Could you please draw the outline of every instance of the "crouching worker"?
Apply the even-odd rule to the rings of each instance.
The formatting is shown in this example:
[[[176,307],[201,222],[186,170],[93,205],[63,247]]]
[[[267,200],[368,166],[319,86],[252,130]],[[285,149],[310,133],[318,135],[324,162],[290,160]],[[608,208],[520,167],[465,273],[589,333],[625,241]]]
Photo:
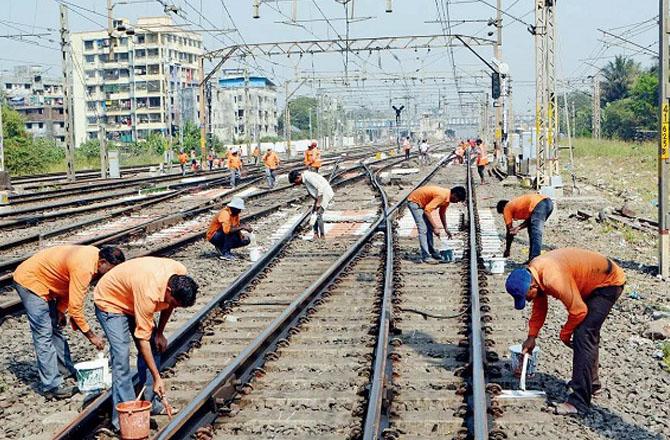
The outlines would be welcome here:
[[[112,424],[115,429],[119,430],[119,417],[116,409],[117,403],[134,400],[136,396],[133,384],[133,374],[130,367],[131,342],[135,343],[138,351],[137,366],[140,386],[147,384],[145,399],[152,402],[152,415],[164,413],[165,409],[160,401],[165,395],[166,387],[159,373],[160,363],[160,354],[167,349],[167,340],[164,334],[165,328],[174,309],[178,307],[190,307],[195,303],[198,287],[194,280],[186,275],[187,269],[182,263],[166,258],[142,257],[133,259],[119,265],[102,277],[94,291],[95,313],[110,344],[113,407]],[[154,315],[161,312],[157,327],[154,322]]]
[[[16,289],[24,306],[31,331],[37,360],[37,368],[41,384],[41,389],[46,397],[58,399],[72,397],[77,391],[76,387],[65,386],[63,376],[75,375],[68,344],[63,331],[66,324],[65,312],[69,312],[72,327],[79,330],[98,350],[103,350],[105,345],[104,340],[91,329],[84,315],[85,298],[88,292],[89,285],[116,265],[124,261],[124,255],[118,248],[110,247],[97,248],[93,246],[66,245],[47,248],[37,253],[19,265],[13,275]]]
[[[544,226],[545,223],[552,213],[554,206],[552,200],[544,195],[534,193],[520,196],[510,201],[504,200],[499,201],[497,205],[497,212],[503,215],[504,221],[506,225],[506,247],[503,256],[509,258],[512,243],[515,237],[521,229],[528,228],[529,242],[530,242],[528,263],[534,258],[540,255],[542,246]],[[512,226],[515,220],[522,220],[523,222],[517,226]]]
[[[249,238],[243,237],[241,231],[252,232],[252,230],[249,226],[240,224],[240,212],[245,209],[244,200],[239,197],[233,197],[229,204],[216,214],[212,220],[206,235],[207,240],[214,245],[218,252],[220,259],[232,261],[237,259],[231,252],[231,250],[249,245],[250,241]]]
[[[610,259],[598,253],[578,248],[564,248],[548,252],[532,260],[527,268],[517,269],[511,272],[506,282],[506,289],[513,296],[515,309],[522,310],[525,306],[526,301],[532,301],[533,305],[529,323],[528,337],[522,345],[524,353],[532,353],[539,333],[545,321],[548,309],[548,297],[551,296],[561,301],[567,309],[569,317],[560,332],[560,339],[567,346],[573,349],[573,366],[572,379],[569,384],[572,392],[566,402],[556,407],[556,414],[564,415],[585,412],[590,406],[592,396],[599,394],[601,387],[598,374],[598,361],[600,330],[612,307],[622,293],[626,278],[623,270]]]
[[[314,225],[314,233],[316,238],[325,238],[325,226],[323,220],[323,214],[331,202],[334,196],[334,192],[330,184],[323,176],[311,171],[300,172],[295,170],[289,173],[288,179],[291,184],[296,185],[304,184],[308,193],[314,200],[314,204],[312,210],[316,217],[316,221]]]
[[[464,201],[466,197],[466,191],[464,187],[458,186],[451,188],[451,190],[437,186],[431,185],[418,188],[411,193],[408,197],[408,206],[417,226],[421,256],[421,262],[428,263],[435,263],[441,261],[442,259],[435,249],[433,242],[433,234],[440,238],[439,226],[431,215],[434,210],[439,208],[439,217],[445,232],[448,238],[453,237],[448,228],[446,217],[446,211],[450,203],[459,203]]]

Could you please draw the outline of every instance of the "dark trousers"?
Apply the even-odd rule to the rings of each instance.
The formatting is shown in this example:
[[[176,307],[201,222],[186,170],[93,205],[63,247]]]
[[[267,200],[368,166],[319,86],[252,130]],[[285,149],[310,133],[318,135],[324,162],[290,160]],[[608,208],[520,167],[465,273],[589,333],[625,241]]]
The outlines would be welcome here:
[[[484,181],[484,172],[486,168],[486,166],[484,165],[478,165],[477,168],[478,173],[480,177],[481,181]]]
[[[405,150],[405,159],[408,160],[410,156],[410,152],[409,150]]]
[[[222,230],[218,230],[212,237],[210,241],[221,255],[227,254],[233,249],[249,245],[250,240],[246,238],[242,238],[239,232],[229,234],[225,234]]]
[[[612,307],[623,291],[623,286],[609,286],[597,289],[585,300],[588,310],[586,317],[574,332],[572,341],[573,347],[573,370],[572,379],[569,384],[573,391],[567,401],[575,406],[581,413],[590,407],[593,392],[601,387],[598,375],[598,367],[600,330]]]
[[[316,237],[325,238],[325,227],[323,219],[323,214],[325,211],[323,207],[319,207],[315,212],[316,216],[316,220],[313,226],[313,230]]]
[[[547,198],[539,202],[534,209],[529,220],[528,231],[530,247],[529,248],[529,261],[541,254],[543,238],[544,224],[553,212],[554,205],[551,199]]]

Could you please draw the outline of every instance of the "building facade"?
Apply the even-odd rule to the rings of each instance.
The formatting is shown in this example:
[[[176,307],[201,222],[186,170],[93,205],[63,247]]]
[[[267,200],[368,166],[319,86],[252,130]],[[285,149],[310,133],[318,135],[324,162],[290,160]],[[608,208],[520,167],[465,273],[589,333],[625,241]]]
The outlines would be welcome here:
[[[210,100],[211,112],[211,132],[225,143],[249,138],[254,141],[258,141],[263,138],[277,135],[278,112],[277,107],[277,92],[275,84],[266,77],[248,76],[248,82],[244,75],[223,76],[212,88]],[[249,114],[247,119],[245,114],[248,108]],[[249,99],[246,103],[247,88]]]
[[[61,78],[51,78],[46,76],[46,69],[40,66],[16,66],[12,71],[0,73],[0,89],[8,104],[20,113],[25,120],[25,129],[34,137],[41,137],[51,139],[63,144],[65,137],[63,99],[63,83]]]
[[[200,74],[198,56],[204,52],[201,36],[174,24],[169,16],[139,18],[135,25],[124,19],[114,20],[115,33],[111,43],[106,29],[97,31],[73,33],[71,38],[74,64],[74,133],[76,146],[87,140],[98,138],[101,125],[105,124],[107,138],[114,141],[131,142],[145,139],[152,133],[177,136],[177,130],[189,121],[198,123],[197,88]]]

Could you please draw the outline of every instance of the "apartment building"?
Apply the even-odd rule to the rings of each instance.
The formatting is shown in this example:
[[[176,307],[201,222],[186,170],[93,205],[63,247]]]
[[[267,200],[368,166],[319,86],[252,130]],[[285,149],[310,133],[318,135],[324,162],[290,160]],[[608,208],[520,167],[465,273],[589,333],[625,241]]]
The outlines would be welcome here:
[[[176,134],[177,128],[189,121],[198,122],[198,93],[199,67],[198,56],[204,52],[201,36],[197,33],[185,30],[183,26],[174,24],[169,16],[140,18],[133,24],[126,19],[114,20],[115,33],[111,43],[106,29],[94,31],[73,33],[71,37],[74,63],[74,133],[76,146],[89,139],[98,139],[101,124],[106,122],[107,138],[114,141],[132,142],[144,139],[152,132],[164,135]]]
[[[15,67],[10,71],[0,72],[0,89],[7,103],[21,114],[25,121],[25,129],[34,137],[42,137],[55,140],[60,143],[64,143],[65,137],[63,99],[63,83],[61,78],[47,76],[48,70],[41,66],[24,65]]]
[[[228,75],[223,77],[212,87],[210,104],[211,108],[211,132],[224,142],[249,138],[256,141],[264,137],[277,135],[277,92],[275,84],[267,77],[251,76],[247,78],[243,75]],[[249,103],[245,99],[247,86],[248,87]],[[248,122],[245,113],[248,108],[249,114]]]

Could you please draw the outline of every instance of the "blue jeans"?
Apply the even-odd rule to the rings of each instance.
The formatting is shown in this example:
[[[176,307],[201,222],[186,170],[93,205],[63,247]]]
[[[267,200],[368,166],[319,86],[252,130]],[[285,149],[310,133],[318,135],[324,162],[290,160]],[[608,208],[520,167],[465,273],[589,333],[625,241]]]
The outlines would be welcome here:
[[[69,346],[62,329],[58,324],[58,315],[55,300],[48,302],[29,290],[16,283],[15,288],[24,306],[30,327],[37,360],[37,367],[43,392],[50,391],[59,387],[64,382],[60,369],[71,373],[75,372],[70,353]]]
[[[133,381],[133,372],[130,368],[130,355],[131,341],[134,341],[135,320],[133,316],[122,314],[104,312],[96,306],[95,310],[96,316],[109,342],[110,349],[112,376],[112,393],[113,401],[112,424],[115,428],[119,429],[119,419],[116,407],[118,403],[136,399]],[[144,400],[152,401],[152,413],[157,413],[163,410],[162,404],[153,391],[153,379],[141,354],[138,351],[137,362],[138,385],[146,385]],[[151,347],[157,367],[160,369],[160,355],[157,351],[152,336]]]
[[[275,174],[275,170],[273,170],[269,168],[265,168],[266,179],[268,184],[268,186],[271,190],[275,185],[276,179]]]
[[[417,204],[413,202],[408,202],[408,206],[417,226],[418,233],[421,253],[421,258],[424,259],[430,256],[436,252],[433,243],[433,229],[431,223],[426,219],[424,210]]]
[[[241,178],[241,174],[239,170],[233,169],[231,169],[230,172],[230,180],[231,186],[233,189],[236,185],[236,181],[240,179]]]
[[[210,240],[210,243],[214,245],[219,253],[222,255],[228,254],[233,249],[241,247],[246,246],[250,243],[250,240],[246,238],[242,238],[239,232],[229,234],[225,234],[221,229],[214,234]]]
[[[551,199],[547,198],[539,202],[534,209],[529,220],[528,230],[530,246],[529,255],[529,261],[541,254],[544,226],[545,223],[552,213],[554,205]]]

